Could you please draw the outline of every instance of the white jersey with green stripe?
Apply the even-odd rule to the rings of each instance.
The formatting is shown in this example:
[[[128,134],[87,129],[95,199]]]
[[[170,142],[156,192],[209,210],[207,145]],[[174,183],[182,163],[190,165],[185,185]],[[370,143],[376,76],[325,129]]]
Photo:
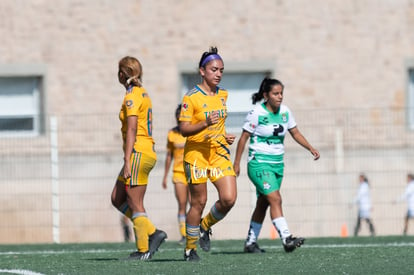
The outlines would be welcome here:
[[[277,113],[273,113],[266,108],[264,103],[262,103],[249,112],[246,117],[244,122],[243,129],[251,134],[249,148],[249,156],[248,161],[255,159],[259,162],[276,163],[283,163],[284,149],[284,139],[288,130],[296,127],[296,122],[290,110],[287,106],[282,104]]]

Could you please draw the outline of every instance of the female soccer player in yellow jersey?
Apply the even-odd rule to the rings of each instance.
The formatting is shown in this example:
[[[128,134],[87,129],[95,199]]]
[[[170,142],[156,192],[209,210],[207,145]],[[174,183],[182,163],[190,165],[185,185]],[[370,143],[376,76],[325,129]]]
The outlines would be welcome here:
[[[186,138],[181,135],[178,125],[178,120],[180,113],[181,109],[181,105],[180,103],[176,109],[175,114],[177,125],[173,128],[169,130],[167,138],[167,151],[165,164],[164,168],[164,175],[162,183],[162,187],[167,190],[167,180],[169,169],[173,163],[173,170],[172,181],[174,185],[174,189],[176,198],[178,203],[178,218],[179,230],[181,237],[179,243],[180,245],[185,243],[185,239],[186,233],[185,224],[187,204],[189,201],[189,192],[187,183],[184,172],[183,160],[184,148]]]
[[[130,254],[129,259],[150,260],[158,248],[167,237],[166,233],[160,230],[157,230],[148,217],[144,205],[144,197],[147,187],[149,173],[155,165],[156,161],[156,154],[154,150],[154,142],[152,136],[152,103],[147,92],[142,86],[142,67],[139,61],[135,57],[126,56],[119,61],[118,81],[126,88],[126,93],[124,98],[119,116],[122,125],[121,129],[123,141],[124,160],[124,164],[119,174],[111,196],[112,204],[119,210],[132,220],[135,235],[137,251]]]
[[[186,247],[184,253],[184,259],[188,261],[198,261],[199,257],[196,252],[198,240],[201,248],[205,251],[210,251],[210,241],[211,227],[226,216],[233,206],[237,198],[236,179],[231,160],[229,146],[234,142],[235,136],[225,134],[225,120],[227,116],[226,100],[229,92],[218,87],[224,70],[223,60],[217,52],[217,48],[213,47],[208,52],[204,52],[199,63],[199,72],[203,81],[183,96],[180,118],[180,131],[187,139],[184,151],[184,161],[185,171],[191,195],[190,207],[186,219]],[[208,179],[212,182],[218,192],[218,199],[211,208],[208,214],[201,219],[207,200],[207,188],[206,184]]]

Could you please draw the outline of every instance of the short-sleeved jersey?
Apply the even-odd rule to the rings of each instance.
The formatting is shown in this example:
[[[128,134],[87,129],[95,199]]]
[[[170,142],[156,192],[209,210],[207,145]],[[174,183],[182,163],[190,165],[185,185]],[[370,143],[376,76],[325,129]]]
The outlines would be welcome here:
[[[277,163],[283,163],[284,149],[284,139],[288,130],[296,127],[296,123],[292,114],[288,107],[282,104],[277,113],[270,112],[266,107],[264,103],[262,103],[249,112],[246,117],[243,129],[251,134],[249,148],[249,161],[255,158],[258,162]]]
[[[184,172],[183,160],[185,141],[186,143],[186,138],[182,136],[178,129],[178,127],[175,127],[168,132],[167,139],[167,150],[172,153],[173,161],[173,172]]]
[[[364,209],[369,210],[371,207],[371,200],[369,184],[365,181],[361,183],[358,189],[357,198],[356,196],[356,201],[361,209]]]
[[[179,121],[184,121],[191,122],[191,124],[196,124],[207,119],[210,113],[214,111],[219,113],[219,123],[210,126],[194,135],[187,137],[187,147],[198,148],[202,147],[207,148],[222,146],[227,145],[225,138],[225,122],[227,115],[227,110],[226,103],[228,95],[227,90],[217,88],[216,94],[212,96],[207,95],[199,86],[196,86],[183,97],[181,113],[180,114]]]
[[[399,200],[404,200],[404,198],[407,202],[408,210],[413,213],[414,213],[414,180],[411,180],[407,185],[405,192],[402,194]]]
[[[122,124],[121,129],[123,141],[123,149],[125,150],[126,141],[127,121],[127,116],[137,116],[137,129],[136,138],[134,146],[134,150],[148,155],[156,159],[156,154],[154,150],[154,141],[152,137],[152,102],[146,90],[143,87],[131,86],[127,89],[119,115],[119,118]]]

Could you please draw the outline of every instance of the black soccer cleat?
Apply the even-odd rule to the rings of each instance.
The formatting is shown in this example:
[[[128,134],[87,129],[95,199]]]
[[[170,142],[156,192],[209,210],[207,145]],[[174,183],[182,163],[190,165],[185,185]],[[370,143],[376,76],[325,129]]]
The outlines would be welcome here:
[[[199,255],[198,257],[197,253],[195,249],[191,249],[189,250],[184,250],[184,260],[187,261],[191,261],[196,262],[200,260]]]
[[[304,243],[305,239],[300,237],[293,237],[291,234],[290,236],[286,238],[282,241],[283,243],[284,250],[288,253],[293,251],[298,247],[299,247]]]
[[[264,253],[265,251],[265,250],[260,248],[256,242],[253,243],[249,245],[245,245],[244,250],[245,253]]]
[[[167,237],[167,235],[164,231],[156,229],[156,230],[153,234],[149,236],[149,251],[151,254],[151,256],[155,254],[155,253],[163,242],[164,242]]]
[[[208,230],[204,230],[200,224],[200,233],[199,244],[202,249],[207,252],[210,251],[210,235],[212,235],[212,232],[210,228]]]
[[[153,255],[149,252],[151,251],[143,252],[136,251],[136,252],[131,253],[127,259],[128,260],[139,260],[144,261],[151,260],[152,256]]]

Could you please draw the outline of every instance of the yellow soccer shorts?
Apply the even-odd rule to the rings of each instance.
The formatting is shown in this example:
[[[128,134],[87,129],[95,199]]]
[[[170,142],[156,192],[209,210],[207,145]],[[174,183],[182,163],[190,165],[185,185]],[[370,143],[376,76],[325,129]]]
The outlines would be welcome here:
[[[187,185],[187,181],[184,171],[173,171],[172,180],[173,183],[175,184],[179,183]]]
[[[123,172],[122,168],[117,180],[123,182],[127,186],[148,185],[148,177],[151,171],[154,167],[156,163],[156,159],[140,152],[133,152],[130,159],[131,167],[131,177],[125,180],[123,176]]]
[[[229,151],[225,148],[221,147],[212,147],[207,149],[200,149],[186,150],[184,158],[184,166],[187,182],[191,184],[195,184],[206,183],[209,178],[212,183],[225,176],[235,176],[235,174],[232,163],[230,159]]]

